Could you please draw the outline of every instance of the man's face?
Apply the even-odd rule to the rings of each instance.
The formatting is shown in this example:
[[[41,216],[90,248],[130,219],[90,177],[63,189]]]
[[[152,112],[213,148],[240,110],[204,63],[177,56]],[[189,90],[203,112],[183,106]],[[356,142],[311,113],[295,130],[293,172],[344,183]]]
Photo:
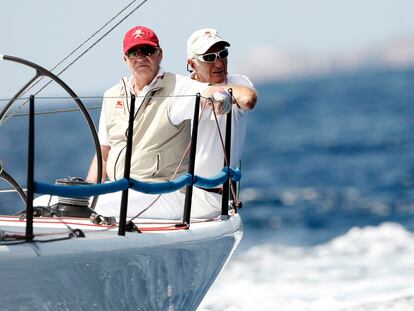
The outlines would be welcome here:
[[[227,67],[228,63],[226,47],[222,44],[216,44],[211,47],[207,52],[197,58],[192,59],[190,64],[194,70],[198,81],[216,84],[225,83],[227,76]],[[208,55],[212,53],[220,53],[217,55]],[[215,61],[208,61],[212,59]]]
[[[132,47],[126,54],[124,58],[126,63],[132,74],[144,77],[151,79],[156,75],[159,69],[162,58],[162,50],[158,47],[153,47],[148,45]]]

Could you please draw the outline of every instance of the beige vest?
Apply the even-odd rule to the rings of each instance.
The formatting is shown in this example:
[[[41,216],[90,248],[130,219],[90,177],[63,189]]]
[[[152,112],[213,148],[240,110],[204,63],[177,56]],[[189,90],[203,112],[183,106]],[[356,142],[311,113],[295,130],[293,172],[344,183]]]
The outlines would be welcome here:
[[[149,181],[163,181],[170,180],[177,168],[190,139],[191,120],[187,120],[176,126],[171,123],[168,116],[168,108],[171,100],[169,96],[173,94],[176,82],[175,74],[165,73],[163,78],[158,79],[154,87],[147,93],[141,106],[135,115],[134,123],[131,165],[131,177],[138,180]],[[125,77],[122,81],[104,93],[104,100],[106,121],[110,148],[107,164],[107,173],[110,180],[123,179],[125,158],[130,101],[130,94],[125,90],[127,83]],[[178,170],[178,175],[188,170],[188,156]],[[136,97],[136,107],[140,102],[142,97]]]

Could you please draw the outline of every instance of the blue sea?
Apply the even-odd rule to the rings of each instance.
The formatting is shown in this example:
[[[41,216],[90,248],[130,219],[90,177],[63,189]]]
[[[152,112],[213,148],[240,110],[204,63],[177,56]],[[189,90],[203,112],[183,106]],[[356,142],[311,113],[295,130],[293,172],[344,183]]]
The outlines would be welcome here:
[[[414,69],[396,70],[382,70],[337,74],[299,80],[256,84],[259,95],[258,105],[249,115],[247,136],[242,165],[241,199],[243,207],[240,211],[244,224],[244,235],[238,249],[201,304],[199,311],[279,310],[283,311],[378,310],[414,310]],[[73,112],[64,114],[44,115],[36,117],[36,179],[49,182],[65,176],[85,176],[93,153],[92,140],[81,114]],[[27,117],[17,117],[7,121],[0,129],[0,158],[6,171],[24,185],[26,177]],[[23,205],[15,193],[1,194],[0,213],[9,213],[22,209]],[[41,110],[57,106],[67,106],[57,99],[43,99]],[[96,122],[100,110],[92,110],[92,116]],[[5,182],[0,181],[0,189],[9,188]],[[91,98],[87,104],[96,104]]]

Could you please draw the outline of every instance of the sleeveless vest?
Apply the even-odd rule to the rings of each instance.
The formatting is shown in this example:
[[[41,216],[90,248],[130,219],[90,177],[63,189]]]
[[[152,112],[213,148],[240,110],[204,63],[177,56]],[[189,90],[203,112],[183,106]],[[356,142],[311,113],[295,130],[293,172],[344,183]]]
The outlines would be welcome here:
[[[146,181],[165,181],[170,180],[176,170],[190,139],[191,120],[187,120],[176,126],[171,123],[168,116],[168,108],[171,100],[169,96],[173,94],[177,78],[171,73],[165,73],[148,92],[142,102],[141,106],[135,114],[130,176],[135,179]],[[126,78],[110,89],[104,94],[105,115],[109,140],[110,149],[107,162],[107,173],[110,180],[123,179],[127,137],[127,133],[130,103],[130,96],[126,88]],[[188,157],[186,157],[178,172],[177,176],[188,170]],[[137,97],[135,101],[139,104],[143,97]]]

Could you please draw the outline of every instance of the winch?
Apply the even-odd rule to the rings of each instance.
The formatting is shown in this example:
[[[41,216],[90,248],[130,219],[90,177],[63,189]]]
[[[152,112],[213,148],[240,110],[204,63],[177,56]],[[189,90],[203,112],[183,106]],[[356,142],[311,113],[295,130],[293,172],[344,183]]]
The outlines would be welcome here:
[[[90,197],[79,197],[75,198],[71,197],[58,197],[58,202],[50,207],[52,214],[56,214],[57,216],[76,217],[89,218],[94,211],[89,207],[90,201]],[[67,177],[65,178],[55,180],[55,185],[74,186],[90,185],[91,183],[86,181],[82,178],[78,177]]]

